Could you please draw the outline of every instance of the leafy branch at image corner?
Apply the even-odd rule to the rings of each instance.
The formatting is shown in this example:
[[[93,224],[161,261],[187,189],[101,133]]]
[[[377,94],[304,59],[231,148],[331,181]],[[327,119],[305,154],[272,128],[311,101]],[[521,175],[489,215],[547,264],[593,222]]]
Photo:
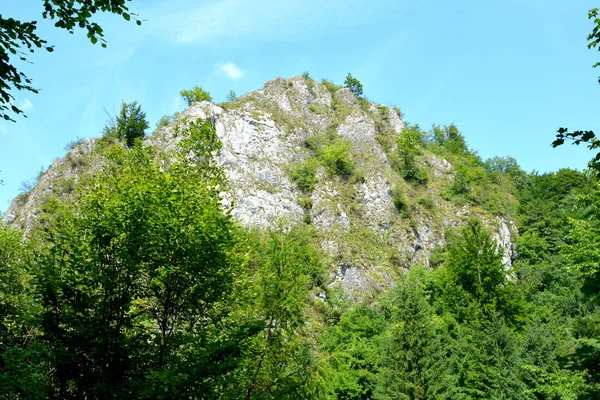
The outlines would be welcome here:
[[[557,132],[556,138],[552,143],[552,147],[555,148],[564,144],[566,140],[572,141],[572,144],[578,145],[582,143],[586,143],[588,148],[592,150],[600,148],[600,141],[592,130],[577,130],[570,133],[568,128],[560,127]],[[594,8],[588,11],[588,19],[593,19],[594,25],[591,33],[587,36],[588,44],[588,49],[596,48],[600,51],[598,47],[600,43],[600,18],[598,15],[598,8]],[[588,163],[589,168],[596,172],[598,174],[600,174],[600,152],[598,152]],[[595,68],[600,66],[600,62],[596,62],[593,66]],[[600,76],[597,81],[600,83]]]
[[[25,22],[0,14],[0,119],[15,122],[9,113],[20,114],[24,116],[24,111],[15,104],[14,90],[24,90],[36,93],[40,91],[32,85],[32,80],[14,64],[16,60],[31,63],[27,57],[38,49],[43,48],[51,53],[55,48],[37,34],[38,25],[36,20]],[[46,19],[55,20],[54,26],[66,30],[73,35],[75,28],[87,30],[87,36],[92,44],[100,43],[103,48],[107,46],[102,27],[91,19],[99,12],[106,12],[120,15],[127,21],[134,20],[138,26],[142,22],[136,18],[137,14],[131,13],[126,5],[129,0],[43,0],[43,8],[42,17]]]

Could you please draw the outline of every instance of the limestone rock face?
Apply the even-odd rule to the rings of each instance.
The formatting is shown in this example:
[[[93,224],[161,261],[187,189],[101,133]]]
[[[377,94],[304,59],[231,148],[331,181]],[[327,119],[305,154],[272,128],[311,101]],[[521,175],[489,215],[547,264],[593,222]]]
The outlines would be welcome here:
[[[502,261],[505,269],[509,270],[512,266],[512,261],[515,255],[514,236],[516,228],[513,222],[504,217],[496,217],[496,228],[493,237],[496,242],[503,252],[503,257]]]
[[[370,103],[367,107],[347,89],[321,85],[311,79],[295,78],[268,81],[262,89],[244,95],[234,102],[218,105],[207,102],[196,103],[180,114],[171,125],[159,129],[146,138],[146,143],[166,151],[177,145],[175,130],[178,125],[197,118],[212,120],[223,146],[217,160],[227,173],[228,185],[223,194],[223,203],[232,207],[232,215],[243,225],[257,227],[282,227],[309,222],[314,225],[324,251],[331,259],[332,285],[338,285],[353,295],[367,294],[393,285],[395,276],[415,264],[429,265],[431,250],[444,245],[444,228],[461,226],[466,220],[480,212],[467,207],[459,207],[443,199],[439,192],[452,180],[453,167],[448,161],[426,151],[422,152],[420,163],[428,169],[430,188],[415,189],[402,179],[391,163],[395,146],[393,136],[400,134],[404,126],[397,109]],[[89,140],[77,146],[63,158],[57,159],[31,192],[15,199],[2,220],[28,231],[35,222],[41,205],[48,196],[66,196],[59,186],[72,185],[85,173],[92,173],[101,167],[100,157],[94,156],[95,140]],[[339,137],[348,144],[354,169],[352,176],[335,175],[325,163],[318,161],[319,151],[311,147],[311,140]],[[486,219],[497,243],[504,249],[504,264],[509,269],[513,253],[514,224],[503,216]],[[314,186],[310,191],[302,190],[293,179],[293,170],[311,159],[317,164]],[[401,210],[397,193],[401,193],[412,208],[408,214]],[[386,147],[381,144],[387,142],[393,145]]]
[[[29,192],[20,194],[12,201],[10,206],[3,216],[2,222],[13,225],[23,230],[26,235],[33,226],[40,212],[40,208],[47,198],[53,196],[68,196],[80,179],[82,172],[94,172],[101,168],[101,163],[92,154],[96,140],[89,139],[81,142],[62,158],[55,159],[47,171],[40,174],[34,187]]]

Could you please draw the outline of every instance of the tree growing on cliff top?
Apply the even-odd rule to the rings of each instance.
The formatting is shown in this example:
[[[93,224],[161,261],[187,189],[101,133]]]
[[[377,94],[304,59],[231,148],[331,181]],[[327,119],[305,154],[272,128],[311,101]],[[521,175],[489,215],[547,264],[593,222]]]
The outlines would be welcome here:
[[[359,80],[354,77],[349,73],[348,74],[344,83],[345,87],[350,89],[353,94],[358,98],[361,98],[363,94],[363,87]]]
[[[198,86],[196,86],[189,90],[180,90],[180,94],[186,102],[188,106],[191,106],[194,102],[207,101],[211,102],[212,98],[209,92]]]
[[[135,101],[131,103],[122,103],[120,114],[115,119],[111,118],[108,125],[105,126],[103,134],[110,137],[114,137],[125,142],[128,148],[132,148],[136,139],[144,138],[145,130],[150,126],[146,118],[146,113],[141,110],[141,106]]]

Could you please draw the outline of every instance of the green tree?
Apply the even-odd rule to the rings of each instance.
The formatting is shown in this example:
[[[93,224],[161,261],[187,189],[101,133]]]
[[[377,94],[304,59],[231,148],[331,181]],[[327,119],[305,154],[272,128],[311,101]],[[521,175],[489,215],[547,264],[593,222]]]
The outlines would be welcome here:
[[[523,380],[528,384],[530,392],[546,398],[570,400],[578,399],[587,391],[584,372],[562,367],[561,361],[568,357],[560,353],[561,349],[565,346],[564,339],[569,337],[567,322],[557,319],[553,321],[549,317],[547,322],[538,319],[529,327],[525,333],[521,351],[522,355],[521,371],[519,373],[523,375]]]
[[[121,108],[119,115],[116,118],[109,121],[109,125],[105,126],[103,133],[105,136],[117,138],[118,139],[124,141],[129,148],[133,147],[136,140],[143,138],[145,134],[145,130],[150,126],[146,118],[146,113],[141,110],[141,106],[135,101],[131,103],[127,103],[123,102]]]
[[[219,302],[226,298],[232,284],[234,269],[238,264],[234,259],[236,236],[231,218],[220,203],[220,191],[224,184],[224,176],[212,156],[221,147],[214,128],[209,121],[187,123],[175,134],[181,137],[177,151],[168,154],[156,153],[138,140],[130,151],[118,145],[110,147],[104,160],[102,172],[94,176],[75,204],[56,208],[51,227],[42,234],[48,245],[39,258],[39,288],[44,308],[44,327],[46,340],[51,349],[51,360],[56,397],[65,398],[171,398],[185,395],[187,388],[181,377],[191,370],[201,370],[196,362],[189,370],[181,358],[219,350],[220,346],[205,336],[220,318]],[[211,379],[208,373],[194,378],[198,385]]]
[[[355,172],[356,168],[351,152],[351,145],[347,140],[340,138],[336,138],[333,142],[319,149],[318,154],[319,159],[331,174],[335,174],[343,177],[348,178]]]
[[[363,93],[363,87],[359,80],[351,75],[349,72],[345,80],[344,85],[347,88],[351,90],[355,97],[360,98],[362,97]]]
[[[31,259],[31,253],[28,242],[23,242],[21,233],[0,223],[0,399],[6,399],[27,398],[34,399],[46,398],[47,382],[45,378],[45,358],[39,343],[40,332],[39,317],[40,309],[35,301],[33,288],[32,277],[28,270]]]
[[[240,397],[247,400],[252,398],[269,399],[289,398],[306,399],[314,398],[314,389],[309,386],[314,382],[315,362],[306,326],[307,310],[309,303],[309,295],[314,288],[323,284],[325,269],[321,252],[314,240],[314,232],[309,228],[295,227],[288,233],[272,232],[260,233],[255,246],[256,254],[252,259],[251,273],[255,274],[249,290],[258,294],[252,314],[262,321],[264,328],[260,335],[256,336],[246,368],[247,383],[244,392]]]
[[[427,183],[427,173],[425,170],[418,167],[416,161],[416,156],[420,154],[420,150],[419,146],[423,143],[424,135],[418,125],[406,125],[400,134],[397,139],[397,168],[400,174],[405,180],[422,184]]]
[[[498,310],[504,310],[512,305],[511,293],[512,287],[506,279],[507,273],[502,263],[503,252],[498,247],[491,236],[484,228],[479,220],[471,219],[465,227],[460,230],[460,234],[450,245],[446,255],[443,269],[439,271],[442,294],[440,299],[443,303],[443,307],[457,317],[459,321],[479,319],[484,315],[490,315]]]
[[[500,157],[496,156],[486,160],[484,164],[484,168],[487,173],[494,174],[507,174],[515,178],[517,177],[521,177],[524,175],[524,171],[520,167],[517,161],[512,157]]]
[[[33,53],[37,49],[44,48],[48,51],[53,51],[54,47],[48,45],[47,41],[39,37],[37,33],[37,21],[24,22],[11,18],[0,17],[0,116],[6,120],[14,121],[7,112],[11,111],[15,114],[22,114],[23,110],[14,104],[14,96],[10,91],[19,90],[25,90],[38,93],[38,89],[33,88],[31,79],[15,66],[15,58],[27,62],[27,53]],[[73,33],[76,27],[87,30],[87,36],[94,45],[100,40],[102,47],[106,47],[103,30],[99,24],[91,19],[99,12],[108,12],[122,16],[127,22],[133,18],[139,26],[142,22],[135,18],[136,14],[130,13],[126,4],[128,0],[73,0],[69,1],[57,0],[42,0],[43,7],[42,18],[55,20],[54,26]]]
[[[383,340],[383,357],[379,374],[379,383],[374,398],[381,399],[434,399],[451,398],[455,385],[453,378],[448,372],[446,356],[442,343],[439,329],[433,310],[426,298],[422,282],[420,280],[421,271],[411,270],[406,277],[403,277],[393,292],[390,299],[391,316],[390,323],[390,329]]]
[[[186,102],[188,106],[192,106],[191,105],[196,102],[205,101],[211,102],[212,98],[209,92],[198,86],[196,86],[189,90],[180,90],[180,94]]]
[[[465,155],[469,153],[466,141],[463,136],[455,125],[451,123],[451,125],[442,127],[434,125],[432,129],[432,141],[438,145],[443,147],[453,154],[461,155]]]
[[[337,323],[326,328],[319,338],[320,348],[326,355],[328,362],[328,369],[326,373],[329,393],[339,399],[372,399],[378,380],[378,366],[380,359],[380,335],[388,328],[382,311],[363,305],[359,305],[342,313]]]
[[[502,319],[495,315],[486,320],[477,321],[470,325],[464,325],[459,328],[454,351],[460,360],[458,380],[459,390],[472,399],[534,399],[527,389],[522,377],[521,362],[517,338],[504,323]]]
[[[232,102],[236,101],[238,97],[236,93],[232,90],[230,90],[227,96],[227,100],[228,102]]]
[[[168,126],[174,119],[174,117],[169,115],[163,115],[158,121],[156,126],[157,128],[164,127]]]

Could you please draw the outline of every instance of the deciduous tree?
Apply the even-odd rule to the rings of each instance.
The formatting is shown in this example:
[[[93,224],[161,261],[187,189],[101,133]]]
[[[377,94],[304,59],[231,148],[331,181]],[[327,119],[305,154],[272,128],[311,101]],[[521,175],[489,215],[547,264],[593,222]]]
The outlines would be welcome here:
[[[353,94],[358,98],[361,98],[363,94],[363,87],[359,80],[351,75],[349,72],[345,80],[344,85],[346,88],[350,89]]]

